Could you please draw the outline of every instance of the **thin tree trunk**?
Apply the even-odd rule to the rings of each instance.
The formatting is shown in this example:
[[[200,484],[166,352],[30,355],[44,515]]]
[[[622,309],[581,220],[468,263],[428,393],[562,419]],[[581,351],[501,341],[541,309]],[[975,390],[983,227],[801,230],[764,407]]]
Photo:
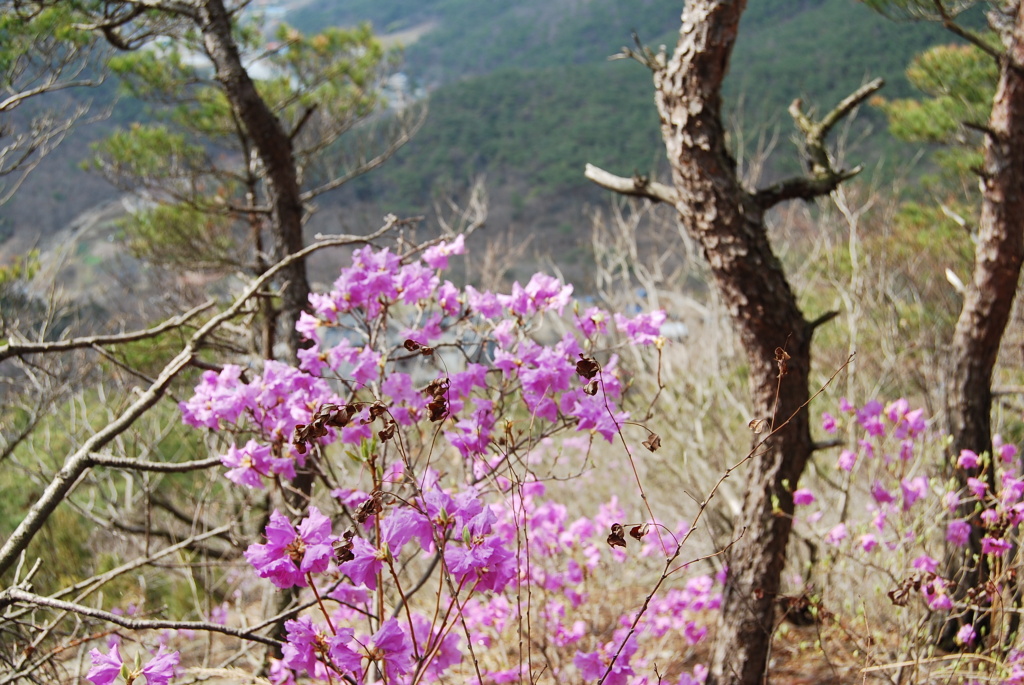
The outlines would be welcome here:
[[[232,20],[222,0],[206,0],[200,8],[200,26],[207,53],[215,67],[217,80],[222,84],[224,92],[251,139],[266,170],[267,193],[271,204],[271,229],[274,236],[274,257],[276,261],[303,249],[303,208],[292,143],[280,122],[261,97],[243,64],[232,34]],[[308,302],[309,288],[305,260],[297,260],[281,273],[283,279],[281,312],[288,331],[282,340],[287,346],[287,357],[294,360],[301,342],[294,326]]]
[[[677,197],[676,207],[689,233],[703,246],[715,281],[737,329],[748,359],[750,391],[756,418],[775,418],[777,425],[795,414],[792,422],[771,439],[749,466],[747,494],[736,527],[737,540],[728,554],[729,569],[709,683],[760,683],[764,679],[774,620],[774,609],[791,528],[792,492],[812,451],[807,410],[811,328],[801,312],[783,270],[768,241],[762,207],[739,183],[734,159],[727,150],[721,116],[721,90],[745,1],[690,0],[683,11],[679,43],[665,69],[655,72],[656,100]],[[780,381],[775,348],[784,348],[790,356],[787,373]]]
[[[1009,45],[1000,66],[1000,77],[988,125],[983,173],[983,202],[976,247],[973,277],[968,285],[961,314],[957,322],[952,342],[950,380],[947,407],[954,459],[964,448],[979,453],[992,452],[991,427],[992,377],[1001,341],[1009,319],[1024,257],[1024,87],[1024,4],[1017,8]],[[987,581],[988,569],[981,551],[982,525],[972,505],[962,508],[961,514],[972,519],[972,534],[966,551],[954,550],[948,560],[950,574],[957,578],[959,595]],[[942,643],[950,647],[958,625],[950,621],[942,633]],[[995,488],[994,469],[988,468],[990,488]],[[964,485],[968,475],[978,475],[957,470]],[[976,554],[980,562],[971,561]]]

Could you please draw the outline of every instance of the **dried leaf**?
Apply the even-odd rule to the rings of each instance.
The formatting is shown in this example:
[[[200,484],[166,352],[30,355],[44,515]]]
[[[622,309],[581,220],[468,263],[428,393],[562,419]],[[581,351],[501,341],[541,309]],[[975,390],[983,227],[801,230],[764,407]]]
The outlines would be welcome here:
[[[429,419],[433,422],[437,422],[445,419],[448,415],[448,403],[444,397],[437,397],[427,405],[429,412]]]
[[[907,605],[914,591],[920,590],[922,579],[920,573],[915,573],[903,581],[900,586],[888,592],[887,595],[892,603],[896,606],[902,607]]]
[[[354,515],[355,520],[360,524],[365,523],[369,517],[380,513],[383,508],[382,503],[383,493],[378,490],[372,493],[369,498],[362,503],[357,509]]]
[[[611,532],[607,538],[607,544],[612,547],[619,547],[626,548],[626,542],[624,536],[624,529],[622,525],[618,523],[614,523],[611,527]]]
[[[587,383],[583,388],[584,393],[591,396],[596,396],[598,389],[598,382],[596,379]]]
[[[768,421],[765,419],[752,419],[748,424],[749,429],[755,434],[760,434],[766,429],[768,425]]]
[[[661,446],[661,437],[654,433],[650,433],[647,440],[643,441],[642,445],[652,452],[656,452]]]
[[[648,534],[650,525],[647,523],[643,523],[645,524],[633,526],[629,532],[629,536],[639,541]]]
[[[434,379],[421,391],[425,394],[435,398],[446,396],[451,381],[446,377]]]
[[[354,532],[348,529],[343,535],[343,539],[336,540],[333,544],[333,548],[336,559],[338,563],[344,563],[354,559],[354,553],[352,552]]]
[[[791,359],[790,355],[781,347],[777,347],[775,351],[775,360],[779,367],[779,377],[785,376],[788,372],[788,360]]]
[[[403,344],[403,346],[407,351],[414,352],[418,350],[422,347],[421,344],[411,339],[406,339]]]
[[[392,420],[387,422],[384,428],[378,432],[378,437],[382,442],[386,442],[394,437],[397,425],[397,424]]]
[[[581,360],[576,365],[576,373],[587,380],[593,379],[600,372],[600,366],[593,357],[585,357],[581,354]]]
[[[358,407],[351,405],[342,405],[327,403],[320,406],[314,414],[309,424],[300,424],[295,427],[292,442],[301,453],[305,453],[305,445],[327,435],[329,427],[344,427],[358,411]]]
[[[433,354],[434,352],[434,348],[425,346],[420,350],[420,353],[424,356],[429,356]]]

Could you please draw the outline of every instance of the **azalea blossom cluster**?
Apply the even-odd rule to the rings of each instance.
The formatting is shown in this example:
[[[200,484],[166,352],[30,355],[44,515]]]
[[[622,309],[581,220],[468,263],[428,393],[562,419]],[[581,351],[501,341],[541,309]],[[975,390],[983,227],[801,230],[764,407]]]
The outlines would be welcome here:
[[[254,574],[282,590],[296,588],[315,599],[315,606],[285,623],[287,638],[269,676],[275,684],[301,681],[419,683],[451,676],[467,682],[501,683],[535,675],[610,683],[703,682],[704,668],[683,669],[683,660],[656,661],[669,643],[688,650],[705,639],[710,614],[718,609],[723,578],[678,574],[637,618],[638,603],[609,601],[607,577],[624,563],[665,562],[689,528],[639,520],[630,550],[609,546],[608,531],[629,521],[616,496],[589,513],[572,515],[545,481],[561,463],[581,482],[596,476],[587,466],[595,441],[617,441],[631,415],[623,406],[630,381],[613,350],[624,343],[660,353],[663,311],[627,317],[574,302],[571,286],[540,273],[505,294],[458,287],[444,277],[450,258],[466,251],[463,238],[402,254],[369,246],[356,250],[329,292],[314,294],[297,328],[308,343],[295,366],[267,360],[260,369],[232,365],[204,373],[192,397],[180,404],[184,422],[223,441],[224,477],[245,490],[287,488],[303,470],[315,473],[329,491],[316,491],[302,516],[272,510],[262,536],[244,552]],[[621,612],[609,627],[608,608]]]
[[[1018,448],[996,435],[993,439],[993,454],[978,454],[966,449],[948,459],[935,457],[945,453],[947,442],[930,430],[923,409],[912,408],[905,398],[884,404],[874,399],[857,408],[842,398],[836,412],[822,413],[822,428],[828,434],[853,436],[853,442],[838,453],[834,470],[850,484],[843,496],[851,503],[860,498],[864,504],[845,507],[848,513],[841,521],[829,520],[822,496],[805,487],[793,491],[798,525],[808,528],[843,558],[853,560],[859,568],[885,568],[902,583],[887,589],[888,600],[902,611],[921,611],[957,621],[955,641],[967,648],[984,648],[992,628],[971,623],[969,606],[999,606],[1013,590],[1013,557],[1024,516],[1024,479],[1021,475]],[[962,576],[955,568],[944,568],[938,560],[967,546],[972,536],[980,542],[980,551],[994,581],[986,587],[956,591]],[[1002,654],[1006,667],[998,682],[1013,685],[1024,683],[1018,652]]]
[[[572,287],[544,274],[535,274],[525,286],[515,283],[510,294],[483,293],[468,285],[460,290],[442,276],[450,255],[465,252],[462,238],[426,249],[418,259],[368,247],[356,251],[328,294],[310,294],[311,313],[304,313],[297,327],[310,345],[299,352],[299,368],[268,360],[260,373],[233,365],[205,373],[192,398],[181,404],[185,423],[194,427],[256,436],[242,444],[232,443],[221,457],[231,480],[251,488],[262,488],[268,478],[292,479],[306,461],[305,446],[292,443],[296,428],[309,424],[320,406],[340,404],[361,407],[343,426],[331,426],[314,441],[320,447],[336,442],[355,446],[373,438],[369,400],[382,402],[396,425],[408,428],[428,419],[458,418],[444,424],[443,437],[465,457],[485,460],[492,455],[499,417],[526,416],[534,425],[542,421],[612,440],[628,413],[617,408],[622,393],[617,354],[608,354],[601,367],[600,390],[577,373],[577,363],[615,330],[631,345],[660,346],[659,330],[666,317],[661,310],[629,318],[591,307],[582,312],[574,305],[571,319],[574,329],[543,345],[532,337],[548,314],[562,315],[571,301]],[[404,367],[427,373],[413,361],[436,353],[443,366],[434,370],[433,380],[443,385],[443,396],[426,390]],[[441,351],[458,351],[458,369],[449,369]]]

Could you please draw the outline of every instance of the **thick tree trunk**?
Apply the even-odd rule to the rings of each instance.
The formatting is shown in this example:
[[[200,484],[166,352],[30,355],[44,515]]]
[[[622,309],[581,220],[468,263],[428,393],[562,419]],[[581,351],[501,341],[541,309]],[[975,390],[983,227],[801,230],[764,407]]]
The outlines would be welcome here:
[[[215,67],[217,80],[222,84],[225,94],[253,142],[266,171],[267,192],[271,203],[271,225],[274,237],[274,258],[279,260],[303,249],[303,208],[292,143],[280,122],[261,97],[243,64],[232,34],[232,20],[222,0],[205,0],[200,8],[200,26],[207,53]],[[301,313],[308,306],[309,284],[304,260],[297,260],[281,273],[283,279],[281,312],[288,331],[283,339],[287,346],[287,357],[294,360],[300,344],[300,338],[294,327]]]
[[[988,126],[983,174],[983,203],[976,248],[974,272],[966,292],[963,308],[955,329],[952,345],[949,393],[947,407],[954,459],[963,449],[991,453],[991,382],[1001,340],[1009,319],[1024,257],[1024,72],[1024,4],[1017,8],[1009,45],[1000,68],[1000,77]],[[980,554],[981,522],[976,518],[973,503],[961,513],[975,519],[970,544],[964,552],[954,551],[949,560],[950,573],[956,575],[959,595],[986,580],[987,570],[984,560],[974,564],[972,557]],[[957,626],[951,622],[943,632],[944,642],[950,643]],[[994,472],[990,467],[990,487],[995,487]],[[958,471],[963,483],[971,475]]]
[[[739,538],[728,554],[729,571],[709,683],[761,683],[764,679],[774,620],[774,608],[791,527],[792,492],[812,451],[807,409],[811,327],[804,318],[780,264],[768,242],[762,207],[738,181],[735,162],[726,148],[722,122],[720,92],[745,1],[688,0],[685,6],[677,49],[665,68],[655,71],[656,100],[677,197],[675,205],[689,233],[702,244],[716,284],[736,326],[748,358],[750,390],[756,418],[775,417],[776,425],[795,415],[790,423],[770,439],[748,467],[749,486],[736,531]],[[790,356],[787,373],[780,381],[775,349],[784,348]]]

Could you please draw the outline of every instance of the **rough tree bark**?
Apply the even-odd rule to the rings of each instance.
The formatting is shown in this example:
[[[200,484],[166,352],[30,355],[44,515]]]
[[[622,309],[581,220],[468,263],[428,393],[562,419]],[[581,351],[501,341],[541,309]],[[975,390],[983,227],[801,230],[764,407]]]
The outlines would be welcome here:
[[[865,86],[817,123],[805,117],[798,101],[789,109],[803,135],[812,175],[791,179],[759,191],[746,190],[738,177],[736,163],[727,148],[721,113],[721,91],[745,0],[688,0],[683,11],[678,43],[671,59],[643,48],[624,52],[652,70],[663,137],[672,172],[672,188],[638,176],[627,180],[589,166],[586,175],[598,184],[618,192],[647,197],[674,205],[688,233],[701,243],[715,282],[737,330],[749,364],[749,389],[756,418],[773,418],[777,426],[791,417],[790,423],[773,435],[751,460],[742,512],[736,522],[737,540],[728,552],[729,569],[709,683],[764,683],[775,618],[774,611],[791,528],[793,508],[792,493],[813,450],[806,404],[809,399],[810,346],[814,328],[832,315],[809,322],[801,311],[783,269],[768,240],[763,214],[773,205],[794,198],[809,199],[830,193],[838,184],[858,171],[834,171],[823,141],[832,125],[882,85],[879,80]],[[776,352],[779,347],[788,353],[787,373],[780,380]]]
[[[271,221],[274,240],[274,261],[278,261],[303,249],[303,204],[291,138],[258,92],[242,62],[232,31],[232,19],[222,0],[206,0],[198,6],[197,23],[203,37],[207,53],[214,65],[217,79],[222,85],[225,94],[253,142],[266,171],[267,190],[271,205]],[[286,332],[283,341],[286,345],[288,358],[295,359],[302,339],[294,328],[302,311],[307,307],[309,292],[306,264],[303,260],[295,260],[282,275],[283,279],[281,311]]]
[[[956,325],[952,342],[947,408],[954,457],[966,448],[977,453],[992,452],[991,425],[992,377],[1001,341],[1009,319],[1024,257],[1024,8],[1024,4],[1017,6],[1005,53],[999,54],[1000,76],[986,133],[982,174],[983,203],[977,238],[973,277],[967,286],[963,308]],[[980,542],[983,532],[981,521],[975,521],[970,541],[963,554],[955,553],[950,560],[950,570],[958,582],[958,594],[985,581],[988,573]],[[942,642],[950,647],[958,625],[950,621],[942,632]],[[976,520],[973,503],[960,513]],[[990,487],[995,488],[994,470],[989,467]],[[962,480],[979,474],[959,472]]]
[[[677,198],[675,205],[688,232],[702,244],[716,284],[741,339],[749,365],[749,386],[755,417],[796,417],[787,427],[775,435],[751,463],[747,492],[736,530],[741,536],[728,554],[729,571],[710,674],[710,683],[758,683],[763,680],[774,620],[774,609],[791,526],[793,507],[791,489],[797,483],[812,450],[807,409],[811,330],[800,309],[785,274],[767,239],[762,206],[738,182],[735,162],[725,145],[720,92],[745,2],[691,2],[683,13],[679,42],[665,69],[654,72],[657,105]],[[780,384],[774,351],[781,346],[790,354],[789,371]]]

